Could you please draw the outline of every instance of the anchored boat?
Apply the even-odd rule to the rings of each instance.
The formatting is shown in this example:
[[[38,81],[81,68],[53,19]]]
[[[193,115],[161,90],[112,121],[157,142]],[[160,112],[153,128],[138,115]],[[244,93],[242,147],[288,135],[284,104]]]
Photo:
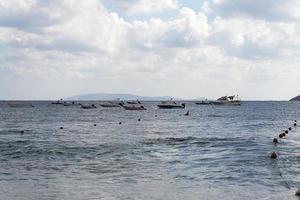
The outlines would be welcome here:
[[[239,95],[233,95],[231,96],[223,96],[219,98],[215,101],[213,101],[209,102],[213,105],[233,105],[240,106],[241,104],[241,99],[237,96]]]
[[[97,107],[93,104],[89,105],[81,105],[81,108],[84,109],[96,109]]]
[[[119,107],[120,107],[122,103],[114,102],[106,102],[98,104],[102,107],[106,108]]]
[[[137,104],[139,105],[134,104],[130,105],[122,105],[124,104],[120,105],[126,110],[146,110],[146,109],[143,105]]]
[[[159,104],[158,105],[157,104],[158,108],[163,109],[184,109],[185,107],[185,103],[179,104],[178,104],[174,101],[172,99],[168,101],[163,101]]]

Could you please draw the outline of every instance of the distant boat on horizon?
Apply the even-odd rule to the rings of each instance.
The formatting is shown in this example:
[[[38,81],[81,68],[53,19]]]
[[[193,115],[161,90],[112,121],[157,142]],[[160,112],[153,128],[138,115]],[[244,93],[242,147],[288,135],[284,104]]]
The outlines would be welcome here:
[[[241,100],[238,95],[233,95],[231,96],[223,96],[219,98],[216,100],[207,100],[207,99],[203,101],[199,102],[196,102],[197,105],[225,105],[240,106],[241,104]]]
[[[148,110],[141,104],[128,104],[120,103],[119,105],[122,107],[126,110]]]
[[[60,100],[50,102],[52,103],[50,104],[58,105],[62,105],[64,103],[62,98],[61,100],[60,98]]]
[[[159,104],[157,105],[159,109],[184,109],[186,105],[184,104],[186,103],[179,104],[174,101],[173,101],[172,97],[171,99],[167,101],[163,101]]]
[[[86,105],[81,104],[81,108],[84,109],[95,109],[98,108],[94,105],[96,104]]]
[[[120,103],[121,104],[124,104],[122,102],[114,101],[109,101],[107,102],[99,103],[100,106],[106,108],[121,107]]]

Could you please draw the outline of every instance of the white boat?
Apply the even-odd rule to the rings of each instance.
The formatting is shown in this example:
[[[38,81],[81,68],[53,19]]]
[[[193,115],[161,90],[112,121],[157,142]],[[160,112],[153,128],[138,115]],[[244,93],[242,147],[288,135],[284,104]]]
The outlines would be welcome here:
[[[98,108],[94,105],[96,104],[93,104],[89,105],[81,105],[81,108],[84,109],[94,109]]]
[[[62,99],[55,101],[51,102],[51,104],[58,105],[62,105],[64,103],[63,100],[64,99]]]
[[[139,104],[138,105],[134,104],[130,105],[122,105],[122,107],[126,110],[146,110],[146,109],[143,105]]]
[[[211,104],[209,100],[207,99],[201,101],[195,102],[195,104],[200,105],[210,105]]]
[[[138,100],[134,101],[126,101],[127,104],[140,104],[142,103]]]
[[[115,102],[109,101],[111,102],[105,102],[98,104],[102,107],[109,108],[118,107],[122,107],[120,106],[124,103],[120,102]]]
[[[241,99],[237,96],[239,95],[233,95],[231,96],[223,96],[219,98],[215,101],[210,101],[210,104],[215,105],[231,105],[240,106],[241,104]]]
[[[63,102],[63,105],[66,106],[76,106],[80,105],[78,104],[73,101],[71,102]]]
[[[183,103],[179,104],[174,101],[172,99],[167,101],[162,101],[161,103],[157,105],[159,107],[157,108],[164,109],[184,109],[185,107],[185,103]]]

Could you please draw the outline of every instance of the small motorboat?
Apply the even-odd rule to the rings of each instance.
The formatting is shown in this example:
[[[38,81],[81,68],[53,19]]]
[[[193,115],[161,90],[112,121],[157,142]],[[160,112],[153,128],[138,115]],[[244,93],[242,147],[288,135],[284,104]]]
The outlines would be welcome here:
[[[123,103],[113,102],[106,102],[98,104],[102,107],[106,108],[121,107],[121,104]]]
[[[96,104],[93,104],[89,105],[81,105],[81,108],[84,109],[93,109],[98,108],[94,105]]]
[[[185,103],[179,104],[178,104],[174,101],[172,100],[168,100],[170,101],[162,101],[161,104],[157,105],[159,109],[184,109],[185,107]]]
[[[74,102],[63,102],[63,105],[66,106],[76,106],[80,104],[78,104],[73,101]]]
[[[146,108],[142,105],[122,105],[122,107],[126,110],[146,110]]]
[[[63,103],[62,99],[59,100],[51,102],[51,104],[58,105],[62,105],[64,102]]]
[[[241,105],[241,101],[239,97],[237,96],[239,95],[234,95],[230,96],[223,96],[219,98],[215,101],[210,101],[210,104],[215,105],[230,105],[239,106]]]
[[[138,100],[134,101],[126,101],[127,104],[140,104],[142,103]]]
[[[211,102],[208,100],[207,99],[197,102],[195,102],[195,104],[200,105],[211,105]]]

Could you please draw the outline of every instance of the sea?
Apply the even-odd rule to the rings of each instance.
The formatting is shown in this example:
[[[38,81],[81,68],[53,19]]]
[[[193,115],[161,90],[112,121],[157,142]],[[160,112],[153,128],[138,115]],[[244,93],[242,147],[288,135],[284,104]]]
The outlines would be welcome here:
[[[53,105],[48,101],[32,101],[33,107],[10,107],[8,101],[0,101],[0,200],[7,200],[114,200],[118,199],[123,200],[200,200],[247,200],[256,199],[271,200],[300,199],[295,196],[296,189],[300,188],[300,126],[294,129],[294,119],[300,124],[300,102],[260,101],[243,102],[241,106],[227,106],[197,105],[193,102],[187,102],[186,109],[168,110],[157,108],[158,102],[145,102],[146,111],[128,111],[121,108],[101,108],[98,102],[93,102],[98,109],[82,109],[78,106]],[[272,140],[289,127],[293,129],[276,145],[272,144]],[[277,152],[277,159],[270,159],[271,152]],[[184,115],[189,110],[189,116]]]

